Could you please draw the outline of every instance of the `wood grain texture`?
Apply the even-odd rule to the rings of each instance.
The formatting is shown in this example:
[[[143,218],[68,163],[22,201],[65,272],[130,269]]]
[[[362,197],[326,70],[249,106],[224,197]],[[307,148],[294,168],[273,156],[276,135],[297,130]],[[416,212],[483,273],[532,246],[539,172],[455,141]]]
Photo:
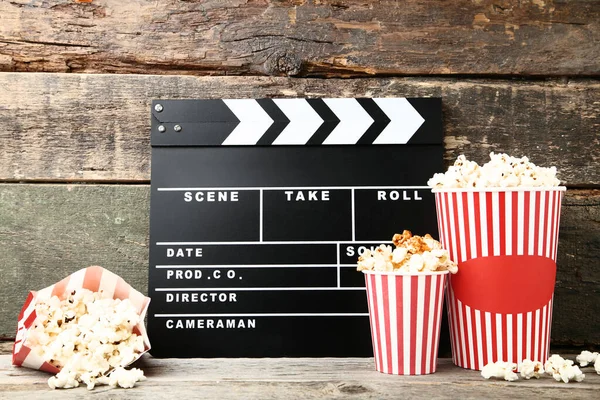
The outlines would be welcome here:
[[[92,1],[52,0],[13,0],[0,2],[0,71],[159,73],[222,75],[270,75],[343,77],[374,75],[480,74],[556,76],[575,75],[598,76],[600,69],[597,59],[600,51],[600,3],[587,0],[556,1],[548,0],[510,1],[506,0],[402,1],[314,1],[298,0],[276,1],[216,0],[198,1],[96,0]]]
[[[446,162],[451,163],[461,152],[479,162],[484,162],[492,151],[528,156],[539,165],[556,165],[561,179],[570,186],[600,185],[600,135],[600,83],[596,81],[550,82],[398,78],[390,79],[323,80],[258,77],[201,77],[175,76],[0,73],[0,155],[0,181],[61,181],[148,182],[150,175],[150,101],[156,98],[350,97],[439,96],[443,98]]]
[[[146,355],[135,365],[143,369],[148,379],[132,389],[125,391],[100,386],[89,392],[83,387],[67,390],[50,390],[46,384],[49,374],[11,366],[9,356],[3,354],[0,358],[0,391],[12,398],[27,399],[42,396],[46,398],[86,398],[105,399],[123,396],[130,398],[150,397],[154,399],[191,398],[220,398],[228,399],[251,398],[355,398],[359,399],[404,398],[438,398],[463,399],[550,398],[591,399],[597,394],[600,377],[590,368],[583,369],[586,376],[584,382],[564,384],[548,376],[537,379],[508,382],[501,380],[484,380],[478,371],[465,370],[452,365],[450,359],[439,359],[437,373],[421,376],[395,376],[376,372],[371,358],[275,359],[155,359]]]
[[[2,279],[0,294],[0,337],[14,337],[16,330],[16,319],[29,290],[39,290],[56,282],[75,271],[91,265],[100,265],[121,276],[136,288],[145,292],[147,287],[148,251],[147,237],[148,233],[149,186],[39,185],[0,185],[0,267]]]
[[[147,291],[149,185],[100,185],[0,184],[0,275],[3,279],[0,301],[0,338],[14,337],[18,312],[29,290],[41,289],[86,266],[99,264],[120,275],[142,293]],[[600,314],[595,311],[600,300],[600,263],[597,256],[600,244],[597,229],[600,219],[600,190],[568,190],[562,213],[552,338],[554,345],[600,345]]]

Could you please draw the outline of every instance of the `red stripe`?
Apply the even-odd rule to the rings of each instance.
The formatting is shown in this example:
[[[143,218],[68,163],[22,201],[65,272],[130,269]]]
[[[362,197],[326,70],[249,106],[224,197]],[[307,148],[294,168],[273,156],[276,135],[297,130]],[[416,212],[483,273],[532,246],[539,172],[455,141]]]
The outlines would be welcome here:
[[[518,363],[520,363],[523,359],[519,360],[518,349],[517,340],[518,336],[517,325],[517,314],[512,314],[512,327],[511,336],[512,344],[513,348],[512,355],[513,362]]]
[[[551,192],[551,196],[553,196],[553,201],[552,210],[550,210],[551,214],[551,218],[550,225],[548,229],[551,238],[550,243],[550,258],[556,261],[554,257],[554,251],[556,239],[555,236],[556,232],[555,231],[555,226],[554,222],[556,217],[556,211],[558,206],[557,201],[556,191]]]
[[[552,207],[548,209],[547,235],[548,234],[546,245],[546,257],[552,259],[552,239],[553,223],[552,225],[553,217],[553,213],[556,206],[555,201],[555,196],[553,191],[548,193],[549,198],[552,202]]]
[[[463,196],[464,221],[466,247],[465,245],[466,255],[465,260],[468,260],[474,257],[471,251],[471,247],[470,242],[472,241],[470,229],[470,225],[471,221],[469,215],[469,198],[468,193],[464,193]]]
[[[534,255],[538,254],[539,236],[543,234],[539,228],[539,218],[541,217],[540,213],[541,209],[541,197],[543,194],[542,192],[538,192],[535,201],[535,210],[533,210],[533,215],[535,216],[534,221],[535,221],[534,226]]]
[[[548,326],[547,330],[548,344],[548,351],[545,358],[544,362],[546,361],[549,355],[549,353],[551,342],[551,333],[553,314],[553,296],[549,303],[548,312]]]
[[[419,317],[416,314],[417,305],[418,299],[418,276],[410,276],[411,286],[411,311],[410,332],[410,351],[409,355],[410,359],[410,369],[409,374],[416,374],[416,346],[417,326]]]
[[[541,234],[543,235],[541,251],[541,255],[545,257],[546,251],[546,239],[548,234],[550,234],[548,225],[549,209],[549,204],[550,192],[544,192],[545,207],[544,214],[541,216],[543,220],[543,229]]]
[[[403,360],[404,345],[403,320],[403,316],[400,314],[397,319],[397,324],[398,346],[398,364],[399,362],[398,368],[399,374],[405,374]],[[397,305],[403,303],[403,284],[396,284],[396,293]]]
[[[475,314],[475,310],[471,306],[470,313],[471,325],[470,327],[472,335],[471,339],[472,343],[473,352],[472,369],[476,369],[480,368],[478,360],[479,353],[478,348],[478,343],[477,339],[478,335]]]
[[[382,355],[384,356],[383,362],[387,369],[387,373],[391,373],[392,369],[391,350],[391,340],[390,317],[390,307],[389,294],[388,279],[394,279],[394,277],[390,277],[386,275],[382,275],[382,286],[381,291],[383,298],[383,308],[384,330],[384,338],[386,346],[386,353]]]
[[[482,258],[481,232],[476,231],[481,230],[480,203],[479,194],[474,192],[474,209],[476,233],[470,239],[476,241],[477,256]]]
[[[96,292],[99,290],[102,275],[102,271],[103,271],[101,267],[93,266],[93,267],[87,267],[84,277],[83,283],[82,287],[91,291]]]
[[[451,193],[453,205],[452,221],[451,222],[453,230],[451,229],[450,231],[452,235],[451,240],[453,249],[455,249],[455,254],[454,259],[458,261],[462,260],[462,255],[460,249],[460,242],[458,228],[458,218],[457,197],[457,193]]]
[[[491,318],[492,330],[491,328],[492,336],[492,352],[493,360],[491,361],[495,362],[499,361],[498,348],[497,328],[496,315],[495,313],[491,313]]]
[[[462,355],[464,368],[469,368],[470,364],[470,353],[468,347],[468,326],[466,320],[466,316],[465,305],[461,301],[460,306],[460,312],[462,313],[463,323],[463,327],[461,337],[461,345],[463,349]]]
[[[431,352],[426,358],[422,358],[429,364],[429,369],[431,373],[436,372],[436,365],[439,342],[439,326],[441,322],[441,312],[440,307],[441,297],[443,294],[443,284],[444,276],[439,276],[436,282],[431,282],[435,295],[434,300],[434,304],[431,305],[431,309],[434,314],[433,323]]]
[[[115,290],[113,297],[115,299],[119,299],[123,300],[128,298],[129,297],[129,293],[131,288],[123,279],[119,278],[116,285]]]
[[[547,313],[545,317],[544,312],[544,308],[543,306],[540,310],[540,342],[538,356],[537,360],[540,361],[539,360],[543,359],[543,355],[545,352],[546,340],[546,323]]]
[[[494,239],[493,210],[493,206],[492,193],[490,192],[485,193],[486,198],[486,202],[487,228],[488,254],[491,257],[494,253]]]
[[[435,193],[436,211],[437,220],[438,226],[438,238],[442,245],[443,247],[444,243],[443,235],[444,229],[442,216],[441,197],[440,193]]]
[[[371,275],[367,274],[364,274],[365,280],[365,285],[367,289],[367,302],[370,318],[370,323],[371,333],[373,352],[375,357],[376,348],[375,343],[375,332],[374,328],[375,322],[375,316],[374,311],[371,307],[371,303],[373,295],[372,290],[370,284],[371,279]]]
[[[481,311],[481,326],[482,348],[482,356],[483,364],[486,365],[492,361],[488,359],[486,329],[487,329],[487,325],[484,311]]]
[[[20,312],[18,318],[19,321],[23,318],[25,311],[34,298],[34,292],[32,292],[30,291]]]
[[[458,361],[457,365],[462,366],[464,365],[462,350],[461,333],[461,328],[459,322],[458,313],[458,309],[459,305],[457,299],[452,291],[452,298],[453,316],[455,328],[455,338],[457,357]]]
[[[524,312],[522,316],[523,332],[523,339],[522,343],[523,353],[523,358],[526,359],[531,359],[530,355],[527,350],[527,341],[529,337],[529,334],[527,326],[527,312]]]
[[[444,233],[444,247],[450,254],[452,259],[454,259],[454,254],[452,253],[450,240],[450,225],[449,208],[448,203],[449,193],[444,193],[442,196],[442,205],[444,212],[443,217],[442,215],[444,226],[445,226]]]
[[[501,314],[502,326],[502,359],[506,361],[510,361],[508,351],[508,342],[512,339],[511,336],[508,331],[507,327],[508,315],[506,314]]]
[[[511,221],[512,223],[511,227],[512,235],[512,254],[515,255],[517,254],[518,244],[518,236],[519,232],[518,225],[518,192],[512,192],[512,217]]]
[[[543,316],[543,309],[540,309],[539,313],[538,332],[538,352],[536,355],[536,360],[542,360],[544,334],[543,323],[544,325]]]
[[[64,299],[64,293],[69,282],[70,278],[70,276],[68,276],[54,285],[51,295],[52,296],[56,296],[62,299]]]
[[[529,226],[530,204],[530,192],[525,190],[524,195],[523,203],[524,208],[523,239],[523,255],[529,255],[528,249],[529,245]]]
[[[498,195],[499,201],[499,224],[500,242],[499,240],[500,246],[500,255],[506,255],[506,219],[511,217],[506,214],[506,195],[510,196],[512,194],[504,192],[500,192]]]
[[[12,360],[12,364],[17,366],[21,366],[28,355],[31,351],[30,347],[22,346],[20,351],[16,354],[13,354]]]
[[[460,339],[463,350],[462,355],[464,368],[470,368],[470,353],[468,347],[468,330],[469,328],[467,324],[466,318],[466,314],[465,305],[461,302],[459,305],[460,312],[462,313],[463,323],[463,327],[461,337]]]
[[[377,291],[376,286],[376,278],[375,274],[370,276],[372,286],[373,306],[373,328],[375,332],[374,338],[375,336],[377,339],[377,346],[375,347],[376,359],[376,368],[378,371],[382,371],[381,356],[381,343],[378,322],[380,317],[378,311],[378,298],[376,294]]]
[[[475,355],[470,351],[471,345],[471,338],[469,338],[469,332],[473,333],[472,332],[473,328],[472,324],[473,322],[471,318],[471,312],[463,302],[462,308],[463,306],[463,319],[465,330],[465,344],[464,344],[466,352],[467,357],[466,358],[466,362],[467,368],[472,369],[474,366],[471,357]],[[468,321],[471,319],[471,322]]]
[[[39,369],[39,370],[54,374],[57,374],[60,370],[56,367],[47,362],[44,362]]]
[[[35,309],[26,319],[24,322],[24,327],[27,328],[31,327],[36,318],[37,313],[36,315]]]
[[[435,310],[435,306],[430,304],[431,287],[433,278],[433,274],[425,277],[424,292],[421,294],[424,299],[423,310],[423,317],[424,321],[423,326],[423,330],[421,354],[421,373],[424,374],[425,372],[425,367],[428,363],[431,367],[430,356],[427,352],[428,343],[429,319],[430,313]],[[435,332],[435,325],[432,325],[432,336]],[[433,337],[430,344],[433,349]],[[430,367],[430,372],[432,371]]]
[[[445,194],[441,193],[437,193],[438,198],[440,207],[440,212],[438,216],[439,222],[442,228],[440,232],[440,241],[443,248],[448,248],[448,242],[446,237],[447,233],[447,228],[446,221],[444,216],[446,212],[445,200]]]
[[[562,197],[561,192],[555,191],[554,196],[555,194],[555,206],[553,212],[553,219],[552,242],[552,252],[551,256],[554,261],[556,261],[556,257],[558,244],[559,228],[561,205]]]

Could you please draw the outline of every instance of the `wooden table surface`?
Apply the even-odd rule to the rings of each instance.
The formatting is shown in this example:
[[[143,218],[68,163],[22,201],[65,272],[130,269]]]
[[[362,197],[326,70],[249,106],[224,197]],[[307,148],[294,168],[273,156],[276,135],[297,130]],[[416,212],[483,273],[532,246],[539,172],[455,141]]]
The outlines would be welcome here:
[[[591,368],[585,368],[586,379],[580,383],[560,383],[547,376],[537,380],[509,382],[483,379],[477,371],[464,370],[453,365],[450,359],[440,359],[437,373],[424,376],[398,376],[382,374],[374,370],[373,360],[369,358],[317,358],[211,359],[156,359],[148,355],[143,356],[136,366],[143,369],[148,379],[132,389],[112,389],[106,386],[100,386],[90,392],[84,387],[67,390],[50,390],[47,385],[48,374],[11,366],[9,343],[0,346],[3,353],[0,357],[0,398],[90,398],[101,399],[121,397],[128,398],[217,398],[221,399],[238,398],[336,398],[484,398],[489,399],[512,398],[579,398],[594,399],[600,394],[600,376]]]

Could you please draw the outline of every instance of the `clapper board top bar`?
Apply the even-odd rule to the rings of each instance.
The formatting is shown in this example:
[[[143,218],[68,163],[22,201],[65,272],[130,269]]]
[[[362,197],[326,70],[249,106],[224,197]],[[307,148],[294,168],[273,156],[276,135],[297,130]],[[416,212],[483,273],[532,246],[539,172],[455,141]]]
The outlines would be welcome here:
[[[325,98],[321,99],[266,99],[154,100],[152,104],[151,146],[219,146],[320,145],[365,145],[442,144],[441,98]]]

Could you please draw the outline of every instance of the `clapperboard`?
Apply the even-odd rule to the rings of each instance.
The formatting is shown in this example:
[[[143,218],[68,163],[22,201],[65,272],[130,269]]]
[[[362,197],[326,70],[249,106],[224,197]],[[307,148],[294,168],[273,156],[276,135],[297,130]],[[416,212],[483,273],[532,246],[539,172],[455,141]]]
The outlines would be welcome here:
[[[156,100],[152,105],[151,141],[152,145],[149,293],[152,299],[147,323],[155,357],[372,356],[372,347],[363,274],[356,271],[357,257],[367,248],[390,242],[393,234],[409,228],[414,234],[437,233],[434,197],[426,186],[427,178],[443,170],[441,98],[347,98],[329,99]]]

